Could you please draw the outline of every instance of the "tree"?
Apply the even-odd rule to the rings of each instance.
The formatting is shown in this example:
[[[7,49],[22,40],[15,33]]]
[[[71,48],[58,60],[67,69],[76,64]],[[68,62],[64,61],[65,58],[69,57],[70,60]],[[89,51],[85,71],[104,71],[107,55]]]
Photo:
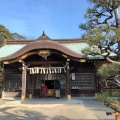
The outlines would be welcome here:
[[[103,24],[107,24],[109,23],[109,19],[110,20],[114,17],[114,13],[115,13],[116,21],[116,23],[119,23],[118,20],[119,22],[118,8],[120,5],[120,0],[89,0],[87,1],[91,3],[91,9],[90,7],[88,8],[86,13],[84,17],[85,17],[86,21],[86,23],[80,24],[80,28],[82,28],[84,30],[88,31],[92,29],[98,25]],[[117,24],[115,25],[119,26]]]
[[[0,24],[0,46],[2,44],[3,40],[8,39],[8,40],[12,40],[13,38],[10,32],[7,28],[4,28],[6,27]]]
[[[100,77],[101,75],[101,82],[105,83],[108,87],[108,83],[111,83],[120,87],[120,65],[119,65],[115,63],[111,64],[104,64],[98,69],[97,73]],[[112,80],[110,79],[106,79],[109,78],[114,78]]]
[[[103,65],[98,71],[99,75],[101,76],[102,80],[104,83],[109,82],[113,82],[111,83],[115,84],[120,87],[120,79],[119,75],[120,69],[120,21],[119,16],[118,9],[120,5],[120,0],[88,0],[91,4],[92,7],[87,9],[87,11],[85,15],[86,23],[82,23],[79,27],[87,33],[83,34],[83,38],[86,39],[87,42],[89,46],[81,51],[85,54],[92,55],[100,55],[104,57],[104,58],[112,63],[117,63],[115,64],[107,65]],[[117,56],[116,57],[118,61],[116,61],[110,58],[111,53],[115,53],[113,54]],[[111,81],[106,80],[107,77],[113,77],[113,80]],[[112,20],[115,19],[115,22]],[[116,74],[113,74],[114,73]]]
[[[120,37],[120,30],[119,26],[120,22],[119,21],[118,10],[117,10],[120,5],[120,0],[89,0],[90,3],[92,3],[93,7],[88,9],[85,15],[86,21],[86,23],[79,24],[81,29],[86,31],[86,34],[83,35],[83,38],[87,40],[87,42],[90,46],[90,48],[86,48],[83,50],[82,50],[84,54],[100,55],[104,57],[107,60],[111,62],[116,62],[109,58],[110,54],[114,52],[119,60],[120,60],[120,43],[119,45]],[[92,47],[93,47],[93,51],[95,47],[99,47],[98,48],[97,52],[92,51],[88,51],[88,53],[86,52]],[[112,22],[112,21],[115,15],[116,21],[117,22]]]
[[[18,34],[19,33],[12,33],[4,26],[0,24],[0,47],[4,39],[5,40],[22,40],[27,38],[23,36]]]

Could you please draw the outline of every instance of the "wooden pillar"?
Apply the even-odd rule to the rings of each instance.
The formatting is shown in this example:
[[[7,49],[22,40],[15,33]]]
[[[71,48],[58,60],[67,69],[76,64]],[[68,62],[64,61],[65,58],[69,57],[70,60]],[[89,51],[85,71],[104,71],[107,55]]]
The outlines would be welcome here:
[[[94,68],[93,66],[94,71],[93,69],[94,73],[94,84],[95,94],[96,94],[98,90],[97,91],[98,87],[98,80],[96,76],[96,66],[94,61]]]
[[[22,89],[21,100],[25,100],[26,96],[26,69],[24,68],[22,72]]]
[[[69,62],[71,60],[67,59],[66,66],[67,67],[66,72],[66,76],[67,74],[66,79],[66,84],[67,90],[66,88],[67,95],[67,99],[71,99],[71,95],[70,86],[70,75]]]
[[[5,92],[4,92],[6,88],[5,87],[5,69],[3,67],[3,82],[2,89],[2,93],[1,97],[3,100],[5,96]]]
[[[30,79],[29,83],[30,81],[29,86],[29,98],[31,99],[33,96],[33,91],[32,82],[33,78],[32,77],[34,76],[30,75]]]
[[[32,76],[32,97],[34,93],[34,73]]]

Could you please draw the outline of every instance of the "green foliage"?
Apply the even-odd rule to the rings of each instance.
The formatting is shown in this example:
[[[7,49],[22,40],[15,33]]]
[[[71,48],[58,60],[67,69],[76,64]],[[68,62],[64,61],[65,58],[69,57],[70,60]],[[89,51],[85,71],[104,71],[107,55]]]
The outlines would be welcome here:
[[[109,98],[110,94],[109,92],[100,92],[102,93],[98,93],[96,96],[96,98],[102,102],[105,102],[108,96]]]
[[[81,23],[79,27],[86,32],[81,36],[85,39],[90,46],[91,48],[91,44],[93,47],[93,45],[98,46],[101,52],[98,52],[98,55],[100,55],[104,57],[105,59],[109,57],[110,53],[113,52],[118,56],[118,59],[120,59],[120,55],[119,52],[120,48],[118,48],[118,43],[120,40],[120,28],[118,26],[120,25],[117,23],[120,23],[118,18],[119,18],[118,14],[117,13],[116,15],[117,11],[116,9],[120,6],[120,0],[88,0],[91,4],[87,11],[85,15],[86,23]],[[114,16],[116,20],[117,21],[112,23],[111,21]],[[90,52],[86,52],[87,54],[92,52],[91,51],[89,48]],[[86,48],[82,51],[84,52]],[[94,54],[96,54],[95,52]]]
[[[80,28],[87,28],[83,30],[91,29],[95,26],[99,24],[102,24],[111,23],[107,21],[111,20],[114,16],[114,14],[113,16],[114,10],[120,6],[120,1],[118,0],[88,0],[88,3],[89,1],[91,7],[88,8],[86,13],[84,17],[85,17],[86,20],[87,18],[87,24],[85,23],[84,25],[83,22],[80,26]]]
[[[8,39],[9,40],[13,40],[14,39],[11,34],[9,30],[6,28],[4,28],[6,27],[0,24],[0,44],[2,44],[3,40]]]
[[[23,40],[27,38],[17,33],[12,33],[4,26],[0,24],[0,47],[2,43],[4,40]]]
[[[120,90],[116,90],[112,91],[112,96],[115,97],[120,97]]]
[[[81,53],[88,55],[94,55],[101,54],[101,53],[100,49],[96,46],[90,46],[92,47],[89,46],[87,47],[86,47],[80,51],[83,52]]]
[[[113,98],[111,97],[109,92],[101,92],[103,93],[98,93],[96,96],[96,98],[102,102],[104,102],[107,106],[111,107],[116,110],[119,110],[120,108],[120,103],[118,99],[117,98]]]
[[[103,78],[113,77],[113,78],[120,74],[120,65],[115,63],[111,64],[104,64],[98,69],[97,74],[101,76]]]
[[[105,40],[106,38],[106,34],[103,34],[104,30],[103,32],[102,28],[95,28],[97,29],[93,29],[88,33],[86,35],[86,39],[88,44],[91,45],[98,45],[102,44],[101,40]]]
[[[105,78],[109,77],[109,71],[108,73],[109,70],[109,66],[106,64],[104,64],[98,69],[97,74],[99,75],[103,78]]]
[[[114,29],[116,28],[113,28],[110,30],[114,31],[115,35],[114,33],[114,36],[110,36],[111,40],[112,40],[115,42],[116,41],[120,41],[120,28]],[[113,38],[114,39],[112,39],[112,38]]]
[[[97,50],[97,52],[93,49],[94,48],[88,49],[89,48],[85,49],[87,48],[82,49],[82,53],[85,54],[89,55],[88,54],[92,55],[90,54],[92,53],[94,55],[100,55],[104,57],[105,59],[107,55],[107,58],[109,54],[110,55],[109,51],[110,52],[114,52],[118,55],[119,55],[118,50],[118,46],[117,44],[119,40],[120,42],[120,29],[116,29],[108,25],[102,25],[90,30],[90,31],[83,35],[83,38],[86,39],[87,42],[90,48],[91,47],[98,46],[99,50]],[[92,51],[91,51],[92,49],[94,50]]]

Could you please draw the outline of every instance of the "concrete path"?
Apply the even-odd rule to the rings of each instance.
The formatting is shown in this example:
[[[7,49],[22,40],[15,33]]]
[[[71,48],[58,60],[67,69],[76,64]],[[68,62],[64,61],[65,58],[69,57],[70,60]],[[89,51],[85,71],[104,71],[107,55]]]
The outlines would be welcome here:
[[[83,102],[85,107],[91,111],[98,119],[99,120],[115,120],[115,117],[111,115],[112,116],[108,116],[107,117],[106,112],[114,112],[114,110],[110,108],[105,106],[102,102],[100,102],[93,97],[85,98],[87,97],[81,97],[83,98],[79,98],[84,101],[85,102]]]
[[[38,98],[32,99],[28,99],[24,101],[19,100],[12,100],[0,106],[0,120],[8,120],[6,119],[13,120],[113,120],[116,118],[113,116],[106,116],[106,112],[108,111],[112,111],[112,109],[105,107],[102,103],[98,101],[93,97],[75,97],[70,100],[68,100],[65,98],[58,99],[52,98],[46,98],[42,99]]]

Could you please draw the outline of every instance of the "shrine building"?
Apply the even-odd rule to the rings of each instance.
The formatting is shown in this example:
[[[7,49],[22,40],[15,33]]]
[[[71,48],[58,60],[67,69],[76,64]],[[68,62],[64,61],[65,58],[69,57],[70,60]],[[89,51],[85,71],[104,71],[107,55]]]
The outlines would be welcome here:
[[[100,91],[99,81],[97,77],[96,76],[96,71],[100,66],[102,64],[106,62],[104,58],[103,57],[98,55],[94,56],[90,55],[85,55],[80,51],[84,48],[88,46],[88,45],[85,40],[81,39],[53,39],[49,38],[43,31],[43,33],[38,39],[32,40],[5,40],[3,43],[2,47],[0,49],[0,59],[1,65],[3,70],[1,74],[1,80],[3,84],[2,97],[2,98],[9,97],[21,97],[22,100],[26,99],[26,97],[32,98],[35,97],[40,97],[41,99],[41,83],[45,83],[48,88],[47,97],[55,97],[55,90],[58,89],[60,90],[60,97],[66,97],[69,99],[73,96],[94,96],[96,92]]]

